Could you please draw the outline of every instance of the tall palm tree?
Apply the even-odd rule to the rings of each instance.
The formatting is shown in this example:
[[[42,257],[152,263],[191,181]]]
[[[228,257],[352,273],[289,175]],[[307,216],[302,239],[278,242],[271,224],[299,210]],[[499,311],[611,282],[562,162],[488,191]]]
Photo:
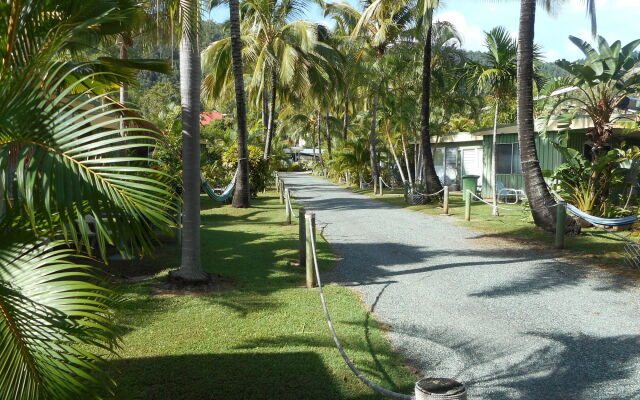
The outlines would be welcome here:
[[[512,38],[504,27],[497,27],[485,33],[485,45],[487,52],[483,53],[483,58],[481,62],[470,62],[472,78],[482,93],[488,93],[493,99],[495,103],[494,112],[492,144],[492,162],[491,166],[492,172],[491,181],[493,197],[493,216],[499,215],[497,204],[497,188],[496,167],[497,153],[496,149],[498,118],[501,104],[509,100],[515,92],[517,73],[517,42]]]
[[[262,102],[265,110],[266,133],[263,157],[267,159],[270,153],[276,127],[278,97],[284,97],[291,91],[303,91],[308,88],[308,77],[309,69],[318,67],[315,59],[309,55],[316,50],[319,28],[317,24],[299,19],[305,11],[306,3],[301,0],[246,0],[241,5],[242,19],[240,29],[243,40],[243,64],[250,66],[253,72],[247,85],[247,91],[252,102],[256,104]],[[232,64],[228,62],[232,57],[231,38],[224,38],[209,45],[203,52],[204,67],[206,74],[203,90],[206,97],[212,99],[220,98],[234,86]]]
[[[380,175],[377,153],[377,141],[378,109],[382,93],[381,82],[377,81],[383,68],[380,64],[388,48],[405,36],[408,29],[414,22],[411,5],[401,1],[389,0],[365,0],[364,4],[366,8],[362,13],[345,3],[331,3],[325,5],[325,15],[338,16],[348,22],[355,22],[351,35],[353,39],[360,38],[365,39],[366,45],[363,50],[368,52],[370,57],[374,60],[372,67],[374,74],[370,89],[370,100],[371,120],[369,134],[369,141],[371,170],[375,189]]]
[[[532,213],[536,226],[551,232],[555,231],[556,212],[554,206],[556,202],[549,191],[543,176],[539,161],[535,144],[534,115],[533,86],[534,70],[533,66],[534,62],[535,47],[534,43],[536,0],[521,0],[518,43],[517,74],[518,85],[517,92],[518,124],[518,133],[521,162],[526,193],[532,208]],[[591,17],[593,34],[595,34],[596,25],[595,12],[595,0],[583,0]],[[573,219],[569,217],[566,230],[570,232],[579,232],[579,226]],[[549,0],[543,0],[543,4],[548,10],[556,2]]]
[[[200,99],[201,76],[199,44],[200,5],[198,0],[180,2],[181,33],[180,46],[180,87],[182,110],[182,125],[183,147],[182,151],[183,165],[183,193],[182,244],[181,267],[169,274],[173,278],[190,283],[207,282],[210,276],[203,270],[201,261],[200,214]]]
[[[240,26],[240,13],[238,0],[229,0],[231,35],[231,45],[236,105],[236,114],[238,134],[237,133],[238,149],[238,175],[232,203],[233,207],[240,208],[245,208],[250,206],[250,198],[249,175],[247,143],[247,131],[246,110],[242,56],[242,46]]]
[[[419,0],[416,9],[418,23],[415,30],[417,40],[424,43],[423,50],[422,86],[421,107],[421,132],[420,139],[423,163],[423,172],[424,182],[427,193],[435,193],[442,189],[442,185],[436,173],[431,146],[430,124],[431,108],[432,49],[433,29],[433,14],[435,10],[440,4],[440,0]]]

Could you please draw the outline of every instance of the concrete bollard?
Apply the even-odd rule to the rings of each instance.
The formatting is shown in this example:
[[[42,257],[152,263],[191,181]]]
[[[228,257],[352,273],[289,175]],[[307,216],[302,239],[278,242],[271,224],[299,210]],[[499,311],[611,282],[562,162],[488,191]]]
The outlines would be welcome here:
[[[558,202],[556,213],[556,224],[555,247],[558,249],[563,249],[565,245],[565,236],[567,213],[567,204],[564,200]]]
[[[379,177],[379,192],[380,196],[383,196],[383,181],[382,177]]]
[[[463,384],[451,379],[445,378],[426,378],[417,382],[415,386],[415,400],[467,400],[467,392],[465,387]]]
[[[309,289],[314,287],[314,267],[312,243],[311,238],[311,234],[315,240],[315,213],[310,213],[305,215],[305,222],[307,235],[306,236],[306,285]]]
[[[305,266],[306,262],[306,230],[305,217],[306,211],[304,207],[300,207],[299,210],[299,267]]]
[[[471,217],[471,192],[472,191],[468,190],[464,192],[465,204],[465,221],[470,221]]]
[[[292,210],[290,194],[290,189],[286,187],[284,196],[285,198],[285,212],[286,222],[289,226],[291,223],[292,214],[291,210]]]
[[[448,215],[449,213],[449,188],[448,186],[444,186],[443,199],[443,214]]]

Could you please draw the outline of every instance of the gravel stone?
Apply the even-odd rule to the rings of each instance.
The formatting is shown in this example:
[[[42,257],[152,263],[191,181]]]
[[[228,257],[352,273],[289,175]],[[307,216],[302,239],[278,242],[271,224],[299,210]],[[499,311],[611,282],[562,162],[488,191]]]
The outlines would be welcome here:
[[[349,286],[358,291],[380,320],[391,327],[389,336],[393,346],[425,376],[447,377],[464,382],[472,400],[604,400],[640,399],[640,292],[631,281],[560,260],[542,251],[500,242],[489,248],[483,234],[454,224],[451,217],[427,215],[403,209],[356,194],[321,179],[301,174],[282,175],[286,183],[293,191],[295,199],[316,215],[318,227],[341,259],[338,268],[323,279]]]

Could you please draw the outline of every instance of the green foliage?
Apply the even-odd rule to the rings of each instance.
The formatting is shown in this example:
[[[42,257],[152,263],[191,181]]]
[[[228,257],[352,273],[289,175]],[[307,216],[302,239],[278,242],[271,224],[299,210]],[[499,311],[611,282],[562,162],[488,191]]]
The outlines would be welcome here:
[[[93,398],[95,394],[90,392],[91,387],[108,381],[99,367],[105,367],[103,356],[95,354],[96,349],[105,355],[113,353],[116,342],[116,333],[109,317],[109,308],[114,300],[113,294],[95,282],[94,271],[89,267],[69,261],[74,253],[59,242],[34,241],[23,235],[22,240],[5,236],[0,237],[0,258],[2,265],[0,272],[0,334],[3,349],[0,359],[3,368],[0,377],[0,397],[4,399],[50,399]],[[94,353],[83,350],[81,344],[84,348],[93,347]]]
[[[154,243],[154,232],[168,227],[173,200],[164,175],[148,166],[154,162],[139,155],[154,147],[157,140],[140,126],[145,124],[111,99],[110,88],[131,78],[131,69],[150,66],[140,60],[122,62],[104,59],[78,63],[73,57],[81,50],[125,29],[136,9],[127,2],[95,1],[52,2],[41,0],[28,0],[0,7],[0,107],[0,212],[0,363],[0,399],[94,399],[93,387],[113,384],[102,372],[102,358],[114,349],[117,344],[109,313],[112,296],[95,278],[93,270],[80,264],[78,256],[92,252],[94,243],[103,259],[109,244],[125,255],[150,253]],[[94,223],[93,233],[88,231],[87,215]],[[126,122],[126,128],[120,129],[120,121]]]
[[[637,73],[637,69],[640,64],[640,58],[635,50],[640,44],[640,40],[633,41],[623,47],[619,40],[610,45],[604,38],[598,36],[598,50],[582,40],[571,36],[571,41],[584,53],[586,60],[574,62],[562,60],[556,63],[568,73],[567,77],[549,81],[540,93],[546,97],[541,106],[546,117],[542,128],[546,130],[553,117],[568,115],[567,125],[578,115],[588,115],[594,126],[587,134],[592,142],[593,153],[596,157],[605,151],[614,132],[614,124],[625,121],[625,128],[638,128],[633,115],[617,115],[616,107],[628,96],[640,94],[640,77]]]
[[[138,105],[143,117],[147,119],[163,130],[171,130],[176,119],[175,114],[175,108],[180,105],[180,97],[179,88],[176,84],[166,81],[155,84],[155,85],[149,89],[144,91],[138,99]]]
[[[556,170],[552,176],[557,182],[562,194],[567,197],[568,201],[583,211],[598,216],[609,217],[627,215],[633,213],[625,196],[620,195],[621,191],[631,187],[628,178],[633,175],[637,176],[639,171],[633,161],[640,158],[640,149],[633,147],[627,150],[613,149],[592,161],[588,160],[578,151],[564,146],[558,143],[554,143],[555,147],[560,151],[566,161]]]
[[[264,190],[270,179],[272,169],[270,168],[269,161],[263,159],[263,153],[260,147],[253,145],[248,145],[249,180],[253,197],[258,195],[256,194]],[[232,178],[237,168],[238,160],[238,152],[237,145],[233,144],[224,151],[222,155],[222,165],[225,175],[229,177],[228,182]]]

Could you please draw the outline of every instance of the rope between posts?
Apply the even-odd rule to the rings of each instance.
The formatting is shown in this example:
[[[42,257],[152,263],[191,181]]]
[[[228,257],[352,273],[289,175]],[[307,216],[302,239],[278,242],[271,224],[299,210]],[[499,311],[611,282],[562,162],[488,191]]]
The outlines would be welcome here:
[[[431,194],[427,194],[421,193],[417,191],[414,189],[409,189],[412,194],[414,193],[418,195],[425,196],[434,196],[438,195],[443,192],[444,192],[445,189],[444,188],[439,191]]]
[[[393,190],[394,189],[398,188],[396,187],[392,187],[394,186],[390,185],[384,181],[385,180],[381,178],[382,183],[388,188]]]
[[[518,208],[520,209],[496,206],[497,209],[508,211],[517,212],[527,212],[553,208],[557,207],[557,204],[555,204],[551,206],[546,206],[538,208]],[[475,194],[471,192],[468,192],[475,198],[483,203],[492,207],[494,207],[494,205],[486,201]]]
[[[344,350],[338,338],[331,319],[324,294],[320,276],[316,252],[315,238],[313,233],[311,224],[309,224],[307,233],[310,239],[314,267],[322,305],[326,321],[336,346],[340,354],[345,362],[358,379],[373,390],[386,397],[401,400],[415,400],[414,396],[397,393],[384,388],[372,382],[361,373],[355,366]]]
[[[621,235],[617,233],[600,227],[594,224],[592,224],[593,227],[600,230],[604,232],[612,235],[628,243],[633,244],[640,244],[640,243],[639,243]]]

